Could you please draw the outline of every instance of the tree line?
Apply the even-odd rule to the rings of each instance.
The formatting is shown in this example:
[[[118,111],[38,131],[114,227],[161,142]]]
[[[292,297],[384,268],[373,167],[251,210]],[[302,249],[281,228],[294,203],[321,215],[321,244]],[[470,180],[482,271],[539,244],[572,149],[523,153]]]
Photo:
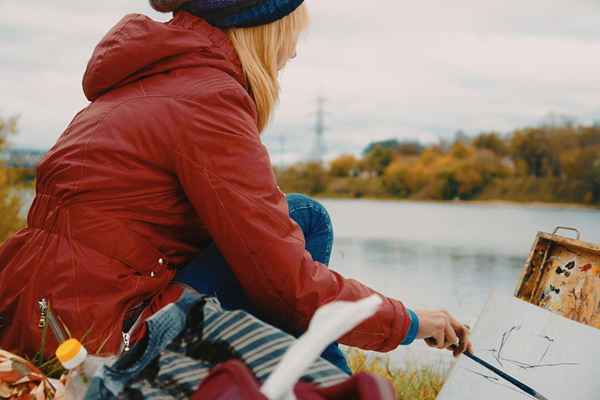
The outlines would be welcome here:
[[[568,122],[567,124],[522,128],[505,135],[495,132],[483,132],[472,138],[461,134],[452,141],[426,145],[413,141],[386,140],[369,144],[359,157],[350,154],[342,155],[327,163],[298,163],[285,168],[275,168],[280,186],[287,192],[297,192],[320,196],[355,198],[386,198],[424,200],[498,200],[533,202],[575,203],[600,206],[600,125],[578,126]],[[9,168],[0,160],[0,244],[25,223],[20,216],[21,202],[13,188],[32,184],[36,173],[33,168]],[[8,136],[17,132],[17,117],[5,118],[0,117],[0,154],[6,148]]]
[[[600,205],[600,125],[576,125],[568,123],[562,125],[552,125],[522,128],[506,134],[490,131],[471,137],[459,133],[453,141],[427,145],[414,141],[401,141],[394,139],[371,143],[359,157],[350,154],[342,155],[327,163],[298,163],[285,168],[275,168],[282,190],[332,197],[368,198],[389,198],[423,200],[501,200],[531,202],[556,202]]]

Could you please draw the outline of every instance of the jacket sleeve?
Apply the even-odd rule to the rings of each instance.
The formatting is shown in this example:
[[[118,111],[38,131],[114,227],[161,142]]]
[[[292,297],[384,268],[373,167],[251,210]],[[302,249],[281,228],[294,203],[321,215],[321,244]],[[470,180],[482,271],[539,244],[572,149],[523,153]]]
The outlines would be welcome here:
[[[312,316],[318,307],[336,300],[358,300],[376,292],[353,279],[348,279],[313,260],[305,248],[304,238],[300,228],[289,216],[286,198],[277,186],[270,159],[257,131],[254,104],[245,91],[236,88],[224,90],[201,99],[179,99],[180,109],[186,120],[181,122],[175,137],[175,167],[178,178],[187,196],[254,306],[263,313],[295,333],[305,331]],[[407,334],[410,318],[401,302],[383,296],[384,302],[377,314],[341,339],[342,343],[369,350],[390,351],[399,345]]]

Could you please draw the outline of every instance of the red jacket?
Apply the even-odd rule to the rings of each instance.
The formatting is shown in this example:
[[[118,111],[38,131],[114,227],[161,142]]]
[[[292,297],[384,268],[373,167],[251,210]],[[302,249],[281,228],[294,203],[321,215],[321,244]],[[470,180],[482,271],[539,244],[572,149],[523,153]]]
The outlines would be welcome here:
[[[301,228],[289,218],[286,198],[277,186],[269,157],[257,131],[256,110],[236,53],[224,33],[192,15],[180,11],[169,23],[159,23],[141,15],[129,15],[117,24],[97,46],[83,78],[83,88],[91,104],[77,115],[38,167],[36,194],[25,228],[0,247],[0,313],[9,324],[0,331],[0,347],[31,355],[39,349],[40,337],[38,299],[47,299],[75,337],[84,337],[90,351],[119,352],[123,321],[133,309],[150,300],[157,309],[174,295],[164,292],[175,275],[174,269],[185,265],[214,239],[252,302],[263,312],[294,331],[304,330],[317,307],[335,300],[355,300],[370,295],[374,291],[315,262],[305,250]],[[387,352],[402,342],[410,322],[402,303],[387,298],[377,315],[346,336],[342,343]],[[54,339],[48,339],[47,354],[55,348]]]

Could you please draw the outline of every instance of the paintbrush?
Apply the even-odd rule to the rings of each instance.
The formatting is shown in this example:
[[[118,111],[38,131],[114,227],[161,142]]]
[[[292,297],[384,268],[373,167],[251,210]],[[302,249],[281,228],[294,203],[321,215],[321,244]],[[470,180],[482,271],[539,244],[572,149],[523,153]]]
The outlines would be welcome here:
[[[465,350],[464,355],[480,365],[488,369],[505,380],[509,382],[528,394],[536,399],[541,400],[549,400],[532,388],[528,386],[504,372],[469,352]]]

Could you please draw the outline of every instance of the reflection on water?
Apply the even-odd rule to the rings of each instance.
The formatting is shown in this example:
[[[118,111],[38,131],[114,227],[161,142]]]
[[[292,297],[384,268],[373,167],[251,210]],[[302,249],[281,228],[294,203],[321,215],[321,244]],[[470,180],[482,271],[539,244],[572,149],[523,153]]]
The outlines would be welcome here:
[[[558,225],[575,226],[582,230],[585,240],[600,242],[600,212],[594,210],[541,208],[506,205],[466,205],[404,202],[323,200],[332,217],[336,236],[332,266],[346,276],[357,279],[391,297],[398,298],[411,308],[445,308],[458,318],[473,325],[491,292],[514,293],[522,267],[538,230],[551,231]],[[447,364],[452,359],[448,355],[428,348],[419,342],[408,348],[397,349],[391,356],[396,364],[402,364],[407,360]]]
[[[445,308],[461,320],[473,325],[489,294],[494,290],[504,293],[513,293],[525,257],[502,256],[483,253],[472,253],[453,246],[447,248],[414,242],[405,242],[386,239],[357,239],[341,238],[336,241],[332,265],[346,276],[355,278],[391,297],[398,298],[411,308]],[[401,364],[408,357],[413,360],[432,362],[440,360],[444,363],[450,362],[450,357],[442,355],[436,350],[429,350],[420,343],[416,343],[412,347],[399,349],[392,354],[392,360]]]

